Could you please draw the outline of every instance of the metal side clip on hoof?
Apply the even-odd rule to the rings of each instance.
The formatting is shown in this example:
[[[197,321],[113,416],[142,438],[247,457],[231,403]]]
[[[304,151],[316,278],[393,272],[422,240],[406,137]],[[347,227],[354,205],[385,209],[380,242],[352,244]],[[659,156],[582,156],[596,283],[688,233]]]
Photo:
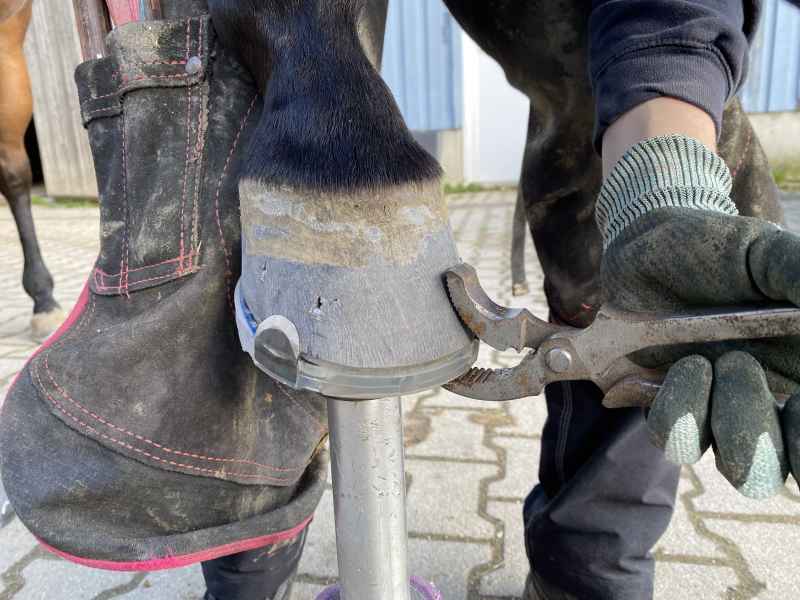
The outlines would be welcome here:
[[[646,369],[627,358],[631,353],[657,346],[780,337],[800,334],[800,309],[783,305],[766,308],[728,308],[708,310],[691,314],[662,314],[632,313],[604,305],[591,325],[584,330],[545,322],[524,309],[504,307],[491,300],[481,286],[475,268],[463,263],[448,270],[445,277],[450,299],[463,323],[482,341],[499,350],[513,348],[518,351],[529,350],[515,367],[500,369],[474,368],[444,386],[453,393],[481,400],[502,401],[539,395],[547,384],[565,380],[593,380],[606,394],[603,403],[610,408],[649,405],[660,388],[666,369]]]

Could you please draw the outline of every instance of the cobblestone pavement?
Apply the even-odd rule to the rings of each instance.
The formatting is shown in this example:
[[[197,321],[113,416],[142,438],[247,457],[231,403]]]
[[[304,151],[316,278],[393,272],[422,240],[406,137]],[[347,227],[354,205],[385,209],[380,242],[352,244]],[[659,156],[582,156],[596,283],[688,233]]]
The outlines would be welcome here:
[[[453,396],[440,389],[405,399],[411,566],[412,572],[435,582],[447,599],[504,600],[519,598],[527,568],[521,534],[521,502],[536,478],[540,433],[546,413],[540,398],[492,405]],[[676,517],[655,551],[658,560],[657,599],[800,599],[800,579],[795,556],[800,546],[800,495],[793,481],[778,497],[766,502],[750,502],[738,496],[715,471],[709,454],[698,465],[683,472]],[[197,565],[175,571],[132,574],[90,570],[56,559],[38,547],[18,519],[0,531],[0,600],[199,599],[204,589]],[[451,217],[463,258],[477,267],[486,288],[503,303],[530,306],[538,315],[545,315],[545,300],[540,288],[541,274],[532,251],[528,257],[530,296],[511,299],[509,255],[513,193],[489,192],[452,197]],[[97,251],[97,211],[90,209],[36,208],[35,214],[46,259],[56,281],[57,298],[68,309],[77,296]],[[0,397],[35,346],[28,338],[29,302],[19,283],[22,259],[11,216],[0,208]],[[327,491],[312,526],[295,599],[310,599],[336,576],[331,495]],[[510,355],[486,350],[480,360],[490,365],[508,365]],[[786,204],[795,227],[800,228],[800,198]]]

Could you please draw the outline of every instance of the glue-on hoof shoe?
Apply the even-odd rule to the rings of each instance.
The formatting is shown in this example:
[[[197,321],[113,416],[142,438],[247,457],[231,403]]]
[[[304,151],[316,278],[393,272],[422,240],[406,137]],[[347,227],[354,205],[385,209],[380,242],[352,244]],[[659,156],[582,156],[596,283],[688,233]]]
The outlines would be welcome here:
[[[458,319],[448,299],[442,277],[445,271],[460,262],[454,243],[438,181],[389,187],[383,190],[328,193],[266,185],[246,179],[240,182],[243,236],[243,266],[235,297],[237,324],[242,347],[265,373],[294,388],[312,390],[332,397],[369,399],[409,394],[438,386],[464,373],[475,361],[477,345]]]
[[[443,600],[442,595],[435,587],[434,585],[418,577],[412,576],[409,583],[411,600]],[[316,600],[340,600],[340,589],[338,585],[327,588],[316,597]]]

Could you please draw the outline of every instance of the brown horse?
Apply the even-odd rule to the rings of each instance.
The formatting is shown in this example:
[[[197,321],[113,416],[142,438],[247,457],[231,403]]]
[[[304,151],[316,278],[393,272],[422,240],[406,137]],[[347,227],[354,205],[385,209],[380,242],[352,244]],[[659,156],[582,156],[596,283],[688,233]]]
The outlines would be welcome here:
[[[24,145],[24,135],[32,116],[32,100],[30,82],[23,51],[23,42],[31,17],[31,0],[0,0],[0,194],[8,201],[17,226],[24,253],[23,287],[34,302],[31,324],[32,336],[40,341],[54,330],[63,319],[63,312],[53,296],[53,280],[44,263],[36,236],[31,210],[30,191],[32,180],[30,164]]]

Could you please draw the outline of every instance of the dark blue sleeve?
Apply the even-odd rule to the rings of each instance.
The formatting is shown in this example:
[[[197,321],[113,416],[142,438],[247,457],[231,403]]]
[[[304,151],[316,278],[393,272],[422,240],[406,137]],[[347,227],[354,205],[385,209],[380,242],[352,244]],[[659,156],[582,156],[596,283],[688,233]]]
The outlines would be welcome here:
[[[592,0],[592,11],[589,24],[590,38],[590,72],[596,103],[595,145],[599,150],[605,129],[624,113],[641,103],[654,98],[665,96],[681,99],[706,111],[713,119],[719,133],[724,105],[738,91],[746,75],[749,41],[755,30],[762,0]]]

